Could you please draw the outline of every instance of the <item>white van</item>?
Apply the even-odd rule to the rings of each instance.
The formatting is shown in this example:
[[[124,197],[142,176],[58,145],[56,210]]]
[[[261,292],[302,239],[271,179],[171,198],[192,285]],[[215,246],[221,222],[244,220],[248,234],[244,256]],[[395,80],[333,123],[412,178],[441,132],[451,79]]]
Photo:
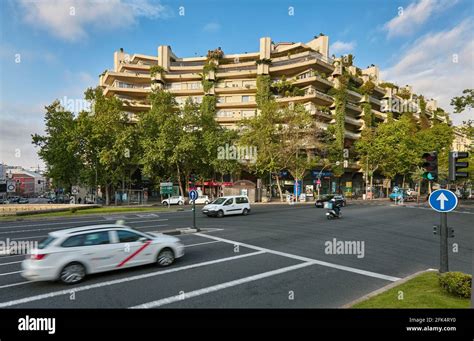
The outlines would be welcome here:
[[[250,212],[250,207],[249,200],[247,196],[225,196],[217,199],[211,203],[203,207],[202,212],[208,216],[213,216],[222,217],[225,215],[230,215],[237,214],[248,215]]]

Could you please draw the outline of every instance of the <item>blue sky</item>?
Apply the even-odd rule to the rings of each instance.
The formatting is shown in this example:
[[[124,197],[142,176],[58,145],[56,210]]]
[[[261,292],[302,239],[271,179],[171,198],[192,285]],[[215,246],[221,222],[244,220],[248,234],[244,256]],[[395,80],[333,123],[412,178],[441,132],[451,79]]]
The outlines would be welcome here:
[[[0,82],[0,160],[10,164],[29,166],[41,164],[30,142],[30,134],[43,131],[43,107],[58,98],[80,99],[85,88],[97,85],[99,73],[113,65],[113,52],[121,47],[130,53],[156,54],[157,45],[169,44],[178,56],[204,55],[207,50],[220,46],[227,53],[258,51],[258,38],[269,35],[276,42],[283,41],[306,42],[323,31],[330,38],[330,54],[354,53],[357,66],[365,67],[373,63],[381,68],[382,78],[402,85],[411,83],[415,91],[436,99],[446,110],[451,111],[448,99],[461,93],[463,88],[473,88],[474,13],[472,0],[429,0],[383,1],[379,0],[287,1],[253,0],[233,1],[75,0],[1,0]],[[474,118],[472,111],[452,116],[455,123]]]

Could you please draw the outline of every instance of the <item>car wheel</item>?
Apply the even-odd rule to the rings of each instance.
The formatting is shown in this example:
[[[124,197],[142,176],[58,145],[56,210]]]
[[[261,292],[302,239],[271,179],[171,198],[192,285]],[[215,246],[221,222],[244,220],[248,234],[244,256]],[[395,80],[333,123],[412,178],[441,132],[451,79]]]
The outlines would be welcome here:
[[[167,202],[162,202],[162,206],[168,206]]]
[[[246,208],[244,208],[242,214],[245,216],[247,216],[249,213],[248,209]]]
[[[184,204],[183,201],[179,201],[178,204],[179,206],[180,204],[180,206]]]
[[[61,270],[59,278],[60,281],[65,284],[74,284],[78,283],[83,280],[86,274],[86,272],[85,268],[82,264],[75,262],[67,265]]]
[[[168,248],[161,250],[157,257],[157,262],[159,266],[165,267],[171,265],[174,261],[175,258],[172,250]]]
[[[222,218],[224,216],[224,212],[221,210],[220,209],[217,213],[217,217],[220,218]]]

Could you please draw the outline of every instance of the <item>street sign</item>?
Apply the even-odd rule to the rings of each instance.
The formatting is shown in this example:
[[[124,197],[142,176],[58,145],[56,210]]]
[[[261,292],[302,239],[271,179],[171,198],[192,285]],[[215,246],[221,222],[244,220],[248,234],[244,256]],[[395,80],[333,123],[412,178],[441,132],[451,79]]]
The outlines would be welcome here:
[[[10,193],[16,192],[16,182],[14,181],[7,181],[7,192]]]
[[[164,182],[160,183],[160,194],[173,194],[173,183],[171,182]]]
[[[189,196],[192,201],[195,201],[199,196],[197,191],[196,190],[192,190],[191,192],[190,190]]]
[[[74,196],[75,195],[79,193],[79,189],[78,186],[72,186],[71,192]]]
[[[453,210],[457,207],[458,203],[458,199],[454,193],[448,190],[443,189],[439,189],[431,193],[429,199],[429,203],[432,209],[438,212],[444,213],[445,212],[449,212]]]
[[[199,196],[197,190],[192,190],[189,192],[189,196],[192,202],[193,221],[193,228],[197,230],[199,233],[200,229],[198,228],[196,228],[196,215],[195,217],[196,211],[195,206],[196,200]]]
[[[299,181],[295,181],[294,186],[294,195],[298,198],[302,191],[302,180],[297,180]]]

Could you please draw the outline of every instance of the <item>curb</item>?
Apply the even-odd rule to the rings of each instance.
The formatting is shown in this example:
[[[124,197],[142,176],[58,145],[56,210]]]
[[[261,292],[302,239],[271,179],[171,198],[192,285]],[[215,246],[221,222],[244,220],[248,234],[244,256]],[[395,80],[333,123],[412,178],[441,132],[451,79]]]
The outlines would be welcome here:
[[[419,271],[401,279],[397,281],[391,283],[381,288],[371,292],[363,296],[344,305],[340,308],[350,308],[354,305],[361,302],[378,295],[387,291],[414,278],[415,277],[424,273],[431,272],[437,272],[438,270],[430,268],[425,270]]]

